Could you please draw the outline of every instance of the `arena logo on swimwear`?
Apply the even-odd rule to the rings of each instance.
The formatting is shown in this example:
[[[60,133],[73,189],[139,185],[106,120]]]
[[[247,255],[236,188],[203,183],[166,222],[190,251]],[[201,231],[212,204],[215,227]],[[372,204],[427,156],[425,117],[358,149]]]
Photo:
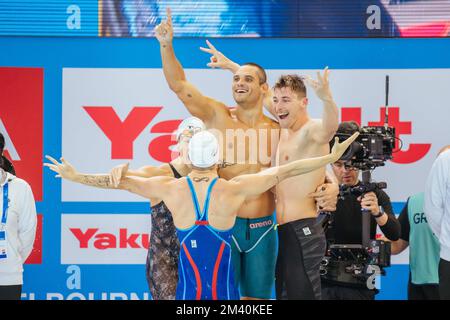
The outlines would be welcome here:
[[[61,231],[62,239],[61,263],[66,264],[144,264],[149,243],[150,219],[149,215],[119,214],[63,214],[62,219]]]
[[[263,227],[269,226],[273,224],[272,220],[268,220],[259,222],[252,223],[248,226],[252,229]]]

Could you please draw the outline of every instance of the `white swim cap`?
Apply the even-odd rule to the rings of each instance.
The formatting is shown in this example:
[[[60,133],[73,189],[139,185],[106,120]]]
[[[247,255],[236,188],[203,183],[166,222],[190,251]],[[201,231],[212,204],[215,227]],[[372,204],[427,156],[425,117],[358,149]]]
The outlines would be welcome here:
[[[176,131],[176,139],[178,142],[181,136],[186,130],[190,132],[192,136],[193,135],[197,132],[202,131],[206,129],[204,122],[200,119],[196,117],[190,117],[183,120],[178,127]]]
[[[207,131],[203,131],[195,134],[194,135],[189,142],[188,153],[189,158],[192,164],[196,167],[203,168],[207,168],[211,167],[217,163],[219,159],[219,145],[217,140],[215,136],[211,133]]]

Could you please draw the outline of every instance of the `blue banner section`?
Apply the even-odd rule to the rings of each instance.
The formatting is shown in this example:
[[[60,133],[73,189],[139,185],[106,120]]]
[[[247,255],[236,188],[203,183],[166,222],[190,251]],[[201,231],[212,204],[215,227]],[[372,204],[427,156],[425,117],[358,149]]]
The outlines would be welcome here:
[[[450,67],[450,61],[447,54],[450,47],[450,39],[441,39],[214,39],[213,44],[236,61],[256,61],[266,69],[322,69],[326,64],[332,69],[381,69],[446,68]],[[60,77],[63,67],[161,68],[159,45],[156,39],[129,39],[42,38],[12,38],[0,37],[0,44],[3,48],[0,52],[1,63],[6,66],[45,66],[46,82],[52,76]],[[175,39],[174,44],[178,57],[184,68],[206,68],[209,56],[197,49],[201,46],[205,46],[205,39]],[[61,88],[51,87],[55,94],[61,94]],[[56,85],[62,85],[59,81]]]
[[[66,0],[36,0],[32,1],[20,0],[6,1],[2,0],[0,3],[0,35],[7,36],[98,36],[98,0],[80,0],[76,1]]]
[[[24,276],[23,299],[30,300],[128,300],[147,300],[151,299],[147,284],[145,280],[145,265],[59,265],[55,264],[51,267],[43,265],[27,265]]]
[[[81,265],[61,264],[61,214],[83,214],[126,213],[149,214],[149,202],[138,203],[124,202],[115,203],[105,202],[61,202],[61,182],[48,170],[44,170],[43,201],[37,203],[38,212],[43,215],[43,233],[42,264],[25,265],[23,294],[25,299],[91,299],[149,298],[144,269],[144,260],[142,265]],[[237,61],[255,61],[269,69],[309,69],[322,68],[327,65],[332,69],[382,69],[449,68],[450,38],[436,39],[311,39],[307,40],[291,39],[218,39],[214,42],[221,51],[228,53]],[[44,69],[44,153],[60,157],[62,150],[62,68],[162,68],[157,39],[54,38],[0,37],[0,59],[2,66],[27,67],[40,67]],[[381,279],[381,292],[377,299],[405,299],[408,275],[408,265],[394,265],[386,269],[387,275]],[[209,57],[197,49],[204,44],[204,39],[175,39],[175,45],[179,59],[185,68],[205,68]],[[60,22],[62,33],[66,23],[62,18],[69,1],[59,1],[63,11]],[[405,203],[398,202],[394,204],[394,212],[399,213]]]
[[[380,282],[380,293],[376,297],[377,300],[407,300],[407,294],[409,271],[409,265],[393,265],[390,267],[385,269],[386,275],[381,277]]]

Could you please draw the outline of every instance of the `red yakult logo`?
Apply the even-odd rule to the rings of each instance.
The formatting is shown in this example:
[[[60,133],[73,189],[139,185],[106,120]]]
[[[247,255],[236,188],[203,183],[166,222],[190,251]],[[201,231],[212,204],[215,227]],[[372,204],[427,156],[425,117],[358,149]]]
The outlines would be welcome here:
[[[117,234],[101,232],[99,228],[89,228],[83,231],[81,228],[70,228],[70,230],[79,242],[79,248],[88,248],[93,247],[100,250],[122,248],[131,248],[138,249],[143,248],[147,249],[149,245],[149,233],[135,233],[129,232],[129,230],[125,228],[120,228]]]
[[[43,144],[42,140],[43,124],[43,68],[0,68],[0,130],[4,136],[6,144],[4,152],[9,159],[12,160],[17,176],[24,179],[31,185],[35,200],[42,201],[42,152]]]
[[[62,214],[61,236],[62,240],[61,249],[61,264],[144,264],[148,249],[149,243],[149,235],[151,228],[150,215],[144,214]]]
[[[85,110],[106,136],[111,142],[111,159],[133,159],[133,143],[136,139],[153,120],[162,108],[161,106],[149,107],[134,107],[122,122],[112,106],[102,107],[84,106]],[[152,140],[148,146],[148,152],[151,157],[160,162],[168,162],[172,160],[170,146],[176,144],[171,135],[182,120],[167,120],[154,124],[151,128],[150,133],[160,133],[164,134]],[[431,147],[431,143],[411,143],[407,149],[403,145],[403,149],[394,153],[392,161],[399,164],[407,164],[416,162],[423,158],[429,151]],[[412,134],[412,121],[400,121],[400,107],[388,107],[389,125],[395,128],[396,137],[400,139],[402,135],[408,135]],[[352,120],[361,125],[362,107],[341,107],[341,117],[342,121],[348,121]],[[369,126],[382,126],[384,117],[385,107],[380,107],[380,120],[367,122]],[[399,149],[399,140],[395,140],[395,148]]]
[[[113,107],[109,106],[105,107],[101,107],[85,106],[84,109],[111,142],[111,159],[133,159],[133,143],[136,139],[163,108],[159,106],[153,107],[133,107],[123,122],[118,116]],[[148,146],[149,155],[156,160],[162,162],[171,162],[171,155],[170,146],[176,144],[172,138],[172,134],[177,128],[181,120],[168,120],[154,124],[149,133],[160,133],[165,134],[152,140]]]

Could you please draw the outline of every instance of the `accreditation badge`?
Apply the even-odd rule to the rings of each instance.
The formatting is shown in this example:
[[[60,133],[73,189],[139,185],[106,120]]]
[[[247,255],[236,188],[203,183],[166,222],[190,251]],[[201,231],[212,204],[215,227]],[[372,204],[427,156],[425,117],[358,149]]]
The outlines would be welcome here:
[[[7,246],[6,235],[6,231],[4,230],[0,230],[0,261],[7,258]]]

